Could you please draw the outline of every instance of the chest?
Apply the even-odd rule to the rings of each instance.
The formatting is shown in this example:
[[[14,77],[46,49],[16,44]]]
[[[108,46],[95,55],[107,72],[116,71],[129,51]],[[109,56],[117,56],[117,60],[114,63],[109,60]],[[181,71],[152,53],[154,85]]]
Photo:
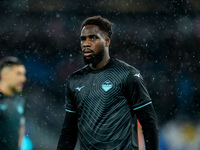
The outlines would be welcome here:
[[[21,116],[24,112],[24,108],[22,103],[18,100],[6,98],[1,100],[0,101],[0,117],[3,118],[7,118],[8,116],[11,117]]]
[[[122,103],[125,103],[126,101],[123,91],[124,89],[124,85],[126,81],[126,76],[127,76],[124,72],[120,72],[116,73],[115,71],[111,70],[107,70],[102,72],[96,73],[91,73],[77,77],[74,83],[76,83],[71,86],[71,90],[73,91],[73,95],[76,102],[76,106],[77,106],[79,110],[81,110],[85,108],[90,109],[96,108],[100,108],[103,110],[113,107]]]

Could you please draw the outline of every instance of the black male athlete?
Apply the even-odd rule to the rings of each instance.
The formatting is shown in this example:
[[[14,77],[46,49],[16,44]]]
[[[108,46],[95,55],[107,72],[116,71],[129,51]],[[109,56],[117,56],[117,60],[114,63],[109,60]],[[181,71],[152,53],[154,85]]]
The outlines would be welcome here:
[[[146,150],[158,150],[158,130],[156,117],[150,96],[149,95],[139,70],[129,65],[124,62],[109,56],[109,50],[110,40],[113,33],[112,28],[112,23],[106,19],[99,16],[95,16],[86,19],[82,24],[80,37],[83,56],[86,66],[69,76],[67,80],[66,93],[66,113],[58,144],[58,150],[73,150],[77,140],[77,136],[80,141],[80,150],[138,150],[137,119],[138,119],[142,126],[145,142]]]

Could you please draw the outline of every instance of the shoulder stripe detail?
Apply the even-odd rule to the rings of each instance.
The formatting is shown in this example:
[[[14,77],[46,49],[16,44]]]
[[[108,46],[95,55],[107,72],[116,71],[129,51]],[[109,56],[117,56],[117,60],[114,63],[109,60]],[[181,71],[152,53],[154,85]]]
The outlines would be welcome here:
[[[71,111],[73,110],[64,109],[68,112],[74,113],[78,113],[75,111]]]
[[[141,106],[135,108],[132,110],[136,110],[148,105],[152,103],[153,102],[149,102]]]

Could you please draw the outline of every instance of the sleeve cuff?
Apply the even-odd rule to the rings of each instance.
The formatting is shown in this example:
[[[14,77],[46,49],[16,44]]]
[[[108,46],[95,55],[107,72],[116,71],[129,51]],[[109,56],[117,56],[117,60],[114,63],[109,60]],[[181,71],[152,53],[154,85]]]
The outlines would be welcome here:
[[[151,101],[147,103],[137,107],[132,110],[136,110],[146,106],[152,103]]]
[[[71,111],[73,110],[64,109],[68,112],[74,113],[78,113],[75,111]]]

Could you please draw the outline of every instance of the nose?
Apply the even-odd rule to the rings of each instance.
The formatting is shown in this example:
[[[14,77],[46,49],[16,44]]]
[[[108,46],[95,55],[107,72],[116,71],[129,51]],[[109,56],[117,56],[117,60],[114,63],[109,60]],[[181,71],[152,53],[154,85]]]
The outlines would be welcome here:
[[[24,78],[24,82],[28,81],[27,80],[26,75]]]
[[[27,79],[25,75],[23,75],[22,80],[23,83],[25,83]]]
[[[90,47],[91,45],[90,41],[87,37],[83,44],[83,47]]]

